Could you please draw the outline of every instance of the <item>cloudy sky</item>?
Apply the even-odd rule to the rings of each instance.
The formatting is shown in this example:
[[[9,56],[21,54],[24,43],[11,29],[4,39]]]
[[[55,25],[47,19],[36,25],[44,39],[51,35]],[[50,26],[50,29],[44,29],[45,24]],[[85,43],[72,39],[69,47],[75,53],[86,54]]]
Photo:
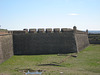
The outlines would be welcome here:
[[[18,29],[18,30],[26,28],[58,28],[71,28],[76,25],[79,30],[87,30],[85,29],[94,30],[100,30],[100,0],[0,0],[0,22],[1,28],[6,29],[12,30],[14,29]]]

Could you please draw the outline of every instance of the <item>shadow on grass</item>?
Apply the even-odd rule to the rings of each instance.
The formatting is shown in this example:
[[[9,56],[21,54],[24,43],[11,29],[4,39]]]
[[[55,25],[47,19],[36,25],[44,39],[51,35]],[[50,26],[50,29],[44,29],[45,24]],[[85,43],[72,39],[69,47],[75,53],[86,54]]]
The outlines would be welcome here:
[[[64,59],[59,62],[54,62],[47,64],[40,64],[37,66],[60,66],[62,65],[58,65],[64,62],[69,58],[72,57],[76,58],[78,56],[76,55],[68,55],[70,56],[66,56],[68,57]]]
[[[48,64],[40,64],[37,66],[62,66],[57,64],[52,63]]]
[[[53,63],[45,64],[40,64],[37,66],[62,66],[58,64],[60,63],[56,62],[51,62]]]

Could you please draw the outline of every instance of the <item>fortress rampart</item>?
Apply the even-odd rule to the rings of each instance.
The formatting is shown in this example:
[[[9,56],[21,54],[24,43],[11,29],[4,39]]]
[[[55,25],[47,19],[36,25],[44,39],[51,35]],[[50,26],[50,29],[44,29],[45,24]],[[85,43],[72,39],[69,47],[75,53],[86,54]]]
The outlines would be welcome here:
[[[27,55],[44,54],[56,54],[61,53],[59,54],[64,53],[64,54],[69,53],[73,53],[78,52],[83,49],[89,45],[88,36],[88,32],[83,32],[79,30],[74,26],[73,29],[63,28],[62,29],[56,28],[53,29],[51,28],[44,29],[42,28],[37,29],[39,30],[35,29],[25,29],[21,31],[8,31],[9,35],[4,35],[7,37],[9,37],[3,40],[5,40],[1,42],[4,44],[0,44],[0,46],[2,46],[0,50],[1,52],[0,51],[1,54],[0,55],[4,57],[3,55],[5,55],[7,56],[8,53],[8,57],[7,59],[11,57],[13,54],[14,52],[14,55]],[[7,40],[8,43],[5,44],[5,42]],[[3,46],[5,46],[5,49],[3,49]],[[6,57],[3,59],[6,60]],[[2,52],[3,51],[7,51],[6,52]],[[1,41],[3,38],[0,40]]]
[[[35,33],[31,34],[33,33],[23,34],[14,34],[13,37],[14,41],[13,39],[14,47],[14,53],[17,54],[50,54],[65,53],[76,52],[76,48],[74,35],[72,31],[68,32],[62,33],[59,32],[49,33],[42,33],[44,32],[39,33]]]
[[[60,29],[58,28],[54,28],[52,31],[52,28],[48,28],[45,30],[42,28],[37,30],[35,29],[29,29],[29,32],[28,29],[24,29],[24,31],[14,31],[12,32],[13,36],[13,40],[14,54],[20,55],[24,54],[23,55],[41,54],[50,54],[65,53],[69,53],[78,52],[83,49],[89,45],[88,37],[88,33],[87,32],[83,32],[76,29],[78,28],[74,27],[73,28],[73,29],[64,28]]]

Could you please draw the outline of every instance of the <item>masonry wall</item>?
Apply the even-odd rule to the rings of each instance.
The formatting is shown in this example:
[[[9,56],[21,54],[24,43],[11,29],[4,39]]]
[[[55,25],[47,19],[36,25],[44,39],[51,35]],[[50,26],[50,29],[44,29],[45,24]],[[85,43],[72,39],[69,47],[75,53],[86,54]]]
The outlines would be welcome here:
[[[90,44],[100,44],[100,34],[88,34],[88,36]]]
[[[69,31],[67,32],[62,32],[46,33],[35,33],[19,34],[13,34],[13,42],[14,50],[14,54],[19,55],[25,55],[40,54],[53,54],[62,53],[66,53],[77,52],[75,37],[74,36],[73,31]]]
[[[75,38],[77,46],[77,50],[80,51],[85,48],[89,45],[88,34],[85,32],[76,32],[75,34]]]
[[[12,35],[8,34],[1,34],[0,37],[0,63],[4,62],[6,60],[12,56],[13,56],[13,46]]]

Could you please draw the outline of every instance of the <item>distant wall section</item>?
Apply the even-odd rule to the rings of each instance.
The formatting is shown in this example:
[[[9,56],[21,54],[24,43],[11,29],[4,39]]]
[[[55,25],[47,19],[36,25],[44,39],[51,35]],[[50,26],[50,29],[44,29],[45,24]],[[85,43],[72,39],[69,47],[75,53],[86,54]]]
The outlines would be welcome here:
[[[88,34],[88,36],[90,44],[100,44],[100,34]]]

